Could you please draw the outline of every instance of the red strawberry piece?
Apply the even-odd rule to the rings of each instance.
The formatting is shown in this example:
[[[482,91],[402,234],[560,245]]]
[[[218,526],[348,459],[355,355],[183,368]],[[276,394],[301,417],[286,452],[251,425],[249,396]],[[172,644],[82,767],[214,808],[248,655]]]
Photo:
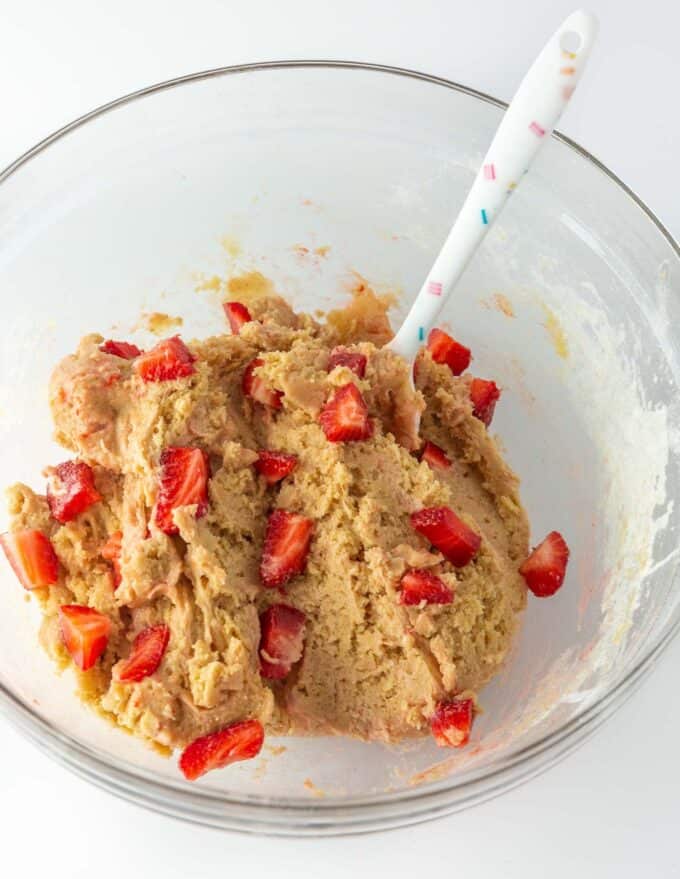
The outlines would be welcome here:
[[[69,461],[56,466],[49,479],[47,489],[47,500],[52,516],[61,523],[66,523],[74,519],[92,505],[103,499],[94,484],[94,475],[91,467],[82,461]]]
[[[261,675],[267,679],[278,680],[285,678],[289,673],[293,665],[302,657],[306,616],[302,611],[284,604],[276,604],[269,607],[260,617],[261,636],[259,650]]]
[[[17,531],[0,534],[0,543],[11,566],[24,588],[28,590],[49,586],[57,582],[59,567],[58,560],[53,547],[47,536],[39,530],[31,529],[26,529]]]
[[[138,633],[133,643],[132,650],[128,658],[117,663],[113,670],[113,679],[119,682],[137,682],[154,673],[160,664],[168,644],[170,633],[169,627],[165,623],[147,627]]]
[[[330,399],[324,406],[319,417],[319,421],[327,439],[331,442],[347,442],[365,440],[371,437],[373,433],[373,424],[368,414],[368,408],[361,393],[355,384],[347,383],[336,390]]]
[[[452,462],[441,448],[428,440],[423,449],[421,456],[421,460],[427,462],[431,468],[441,470],[447,470],[452,466]]]
[[[501,394],[501,392],[497,385],[492,381],[477,378],[473,378],[470,387],[470,398],[473,405],[473,415],[484,423],[488,427],[492,420],[496,404]]]
[[[422,602],[429,604],[450,604],[453,600],[454,594],[447,584],[441,579],[425,569],[413,569],[406,572],[401,579],[401,588],[399,603],[406,606],[418,605]]]
[[[123,341],[107,340],[98,347],[101,352],[110,354],[128,360],[134,359],[143,353],[136,345]]]
[[[92,668],[107,646],[111,625],[110,618],[90,607],[78,605],[64,605],[59,608],[59,622],[63,641],[74,662],[81,670],[85,671]]]
[[[264,729],[258,720],[248,720],[231,724],[219,731],[196,739],[184,749],[179,761],[179,767],[186,778],[192,782],[210,770],[223,768],[232,763],[253,758],[260,752],[264,739]]]
[[[454,375],[458,376],[469,367],[471,360],[471,350],[459,343],[444,331],[438,328],[433,328],[428,335],[427,348],[436,363],[448,365]]]
[[[120,560],[122,545],[122,531],[115,531],[109,538],[105,544],[101,547],[100,552],[103,558],[110,562],[113,570],[114,590],[118,587],[122,581],[121,566]]]
[[[268,485],[275,484],[291,473],[295,468],[298,460],[296,455],[277,451],[262,450],[258,452],[258,458],[254,466],[258,473],[264,477]]]
[[[232,301],[223,303],[224,310],[229,322],[232,334],[238,334],[244,324],[252,321],[252,317],[247,307],[239,302]]]
[[[548,597],[553,595],[563,584],[570,552],[565,540],[559,532],[553,531],[535,548],[520,568],[519,572],[523,577],[532,593],[538,597]]]
[[[348,368],[360,378],[364,378],[367,362],[367,357],[359,352],[352,352],[342,346],[338,346],[331,351],[327,369],[330,373],[336,366],[343,366]]]
[[[430,543],[434,546],[456,567],[462,567],[468,564],[476,555],[481,543],[481,537],[473,531],[448,507],[433,507],[423,509],[410,515],[411,523],[413,528],[428,539]]]
[[[197,505],[195,517],[200,518],[206,514],[208,507],[208,494],[209,462],[208,456],[203,450],[193,447],[168,447],[162,453],[160,459],[159,489],[154,514],[154,520],[159,529],[168,535],[177,534],[179,530],[173,520],[172,514],[174,510],[184,506]]]
[[[473,700],[469,698],[461,699],[455,698],[451,700],[440,701],[437,705],[434,714],[431,719],[431,729],[437,744],[441,747],[463,747],[468,743],[474,716],[474,707]]]
[[[148,351],[140,355],[135,362],[134,367],[135,372],[146,382],[158,382],[178,379],[192,375],[195,371],[194,363],[196,359],[179,337],[179,335],[162,341]]]
[[[300,514],[278,509],[271,513],[268,520],[260,568],[260,576],[263,584],[269,588],[281,587],[293,577],[303,572],[309,550],[314,524],[312,520]]]
[[[243,393],[260,403],[275,409],[280,409],[282,405],[281,400],[283,396],[283,392],[270,388],[262,378],[255,374],[255,370],[264,365],[264,360],[260,358],[256,358],[247,365],[243,375],[242,384]]]

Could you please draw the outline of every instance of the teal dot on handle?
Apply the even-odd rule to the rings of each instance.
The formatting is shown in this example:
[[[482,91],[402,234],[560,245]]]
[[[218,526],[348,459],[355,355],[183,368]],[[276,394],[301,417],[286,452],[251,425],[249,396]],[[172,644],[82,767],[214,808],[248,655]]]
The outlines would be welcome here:
[[[481,216],[482,224],[486,225],[488,222],[487,214],[485,209],[481,209]]]
[[[424,341],[424,327],[420,326],[418,330],[418,337],[419,341]]]

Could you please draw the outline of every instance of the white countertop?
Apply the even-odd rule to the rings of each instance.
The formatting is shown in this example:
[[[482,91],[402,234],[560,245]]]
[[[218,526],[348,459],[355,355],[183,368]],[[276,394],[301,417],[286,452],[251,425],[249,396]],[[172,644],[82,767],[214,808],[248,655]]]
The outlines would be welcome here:
[[[393,876],[520,877],[524,879],[606,876],[680,876],[680,856],[675,836],[680,825],[678,737],[680,709],[674,668],[680,664],[680,642],[675,643],[640,692],[590,741],[554,769],[509,794],[460,815],[395,833],[331,840],[258,840],[179,824],[121,802],[67,773],[25,742],[4,721],[0,721],[0,752],[3,756],[0,814],[3,875],[112,879],[121,875],[190,879],[220,870],[234,879],[299,876]],[[61,0],[57,2],[0,0],[2,44],[0,73],[3,128],[0,143],[0,167],[64,123],[102,103],[147,84],[202,69],[243,62],[289,58],[334,58],[380,62],[444,76],[506,99],[551,30],[577,3],[563,0],[494,0],[464,5],[453,0],[337,0],[250,0],[246,3],[229,0]],[[588,7],[600,15],[602,32],[583,85],[560,127],[611,168],[646,201],[676,237],[680,236],[678,84],[680,80],[680,7],[672,0],[648,0],[643,5],[621,0],[592,0]],[[123,862],[112,856],[111,836]]]

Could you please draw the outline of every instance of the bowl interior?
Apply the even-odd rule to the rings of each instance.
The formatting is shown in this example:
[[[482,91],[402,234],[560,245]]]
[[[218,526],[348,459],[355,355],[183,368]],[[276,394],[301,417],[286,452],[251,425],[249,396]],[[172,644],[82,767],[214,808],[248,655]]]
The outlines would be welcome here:
[[[41,468],[65,456],[52,442],[46,390],[50,368],[89,331],[150,343],[142,313],[181,315],[185,338],[224,331],[219,279],[257,269],[300,309],[325,309],[345,300],[358,276],[397,296],[393,320],[403,315],[455,215],[503,111],[494,103],[432,81],[366,69],[305,66],[261,69],[199,79],[122,104],[55,141],[5,180],[0,190],[0,284],[5,305],[0,331],[0,483],[42,484]],[[449,789],[470,772],[487,772],[516,751],[554,732],[607,692],[658,640],[677,608],[678,472],[678,350],[669,328],[677,324],[680,266],[677,253],[651,219],[619,185],[565,142],[551,140],[464,276],[441,322],[474,350],[473,372],[501,383],[504,392],[493,427],[519,476],[536,541],[553,528],[564,533],[573,554],[564,590],[549,601],[530,600],[516,648],[503,671],[480,695],[483,708],[469,749],[445,754],[428,741],[395,748],[332,739],[272,741],[258,760],[205,776],[191,791],[251,803],[314,802],[318,808],[389,792],[398,798],[419,785]],[[110,763],[184,790],[175,766],[85,711],[73,697],[69,674],[58,677],[36,643],[38,611],[22,594],[3,559],[0,565],[0,683],[35,712]]]

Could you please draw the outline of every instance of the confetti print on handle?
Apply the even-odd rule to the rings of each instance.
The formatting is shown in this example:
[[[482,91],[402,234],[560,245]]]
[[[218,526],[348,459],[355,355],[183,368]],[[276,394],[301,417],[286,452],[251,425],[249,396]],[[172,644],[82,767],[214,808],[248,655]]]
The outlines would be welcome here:
[[[562,89],[562,95],[565,101],[568,101],[571,97],[576,87],[568,85]]]
[[[488,224],[488,220],[487,213],[485,209],[481,209],[481,216],[482,224],[486,225]]]
[[[425,336],[424,327],[423,328],[422,326],[418,328],[418,340],[420,341],[424,341]]]
[[[560,73],[563,75],[573,75],[576,71],[575,67],[571,66],[567,66],[560,69]]]
[[[488,164],[483,166],[484,178],[491,181],[496,179],[496,173],[494,164]]]
[[[541,126],[536,121],[532,121],[529,126],[529,130],[530,130],[537,136],[542,138],[545,134],[545,129]]]
[[[430,281],[427,288],[429,293],[435,296],[441,296],[442,292],[442,283],[434,281]]]

